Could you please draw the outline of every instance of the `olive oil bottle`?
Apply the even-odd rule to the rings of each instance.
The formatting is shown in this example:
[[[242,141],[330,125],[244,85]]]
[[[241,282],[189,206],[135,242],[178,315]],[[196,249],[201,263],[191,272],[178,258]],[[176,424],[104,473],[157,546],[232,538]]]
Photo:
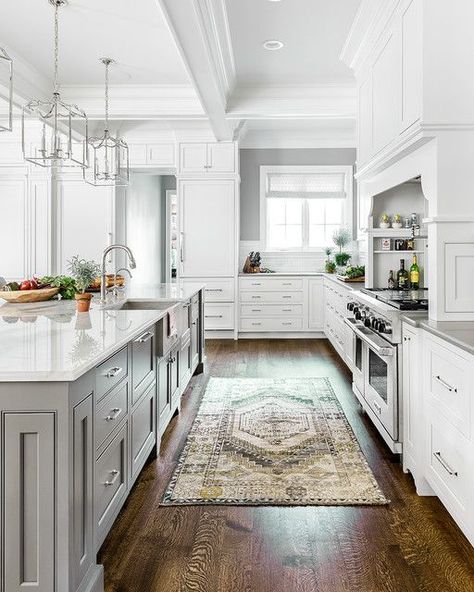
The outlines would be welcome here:
[[[400,268],[397,273],[397,286],[399,290],[409,290],[409,276],[408,272],[405,268],[405,260],[401,258],[400,263]]]
[[[410,270],[410,278],[411,288],[414,290],[418,290],[419,288],[420,272],[419,267],[417,261],[417,256],[413,254],[413,259],[412,264]]]

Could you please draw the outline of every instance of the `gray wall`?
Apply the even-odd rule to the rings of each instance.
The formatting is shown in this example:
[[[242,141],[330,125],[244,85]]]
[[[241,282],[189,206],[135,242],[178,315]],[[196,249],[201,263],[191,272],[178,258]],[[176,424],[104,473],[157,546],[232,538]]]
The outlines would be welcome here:
[[[260,228],[259,212],[260,188],[259,166],[290,165],[354,165],[356,157],[356,150],[351,148],[333,149],[240,149],[240,158],[241,191],[240,200],[240,236],[241,240],[259,240]]]

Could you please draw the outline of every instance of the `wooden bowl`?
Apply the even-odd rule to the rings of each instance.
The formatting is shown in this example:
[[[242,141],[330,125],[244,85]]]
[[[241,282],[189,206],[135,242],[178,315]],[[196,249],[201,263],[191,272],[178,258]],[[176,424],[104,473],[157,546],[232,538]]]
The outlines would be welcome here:
[[[55,287],[53,288],[47,288],[32,290],[6,291],[0,291],[0,298],[10,303],[32,303],[45,301],[50,299],[59,293],[59,288]]]

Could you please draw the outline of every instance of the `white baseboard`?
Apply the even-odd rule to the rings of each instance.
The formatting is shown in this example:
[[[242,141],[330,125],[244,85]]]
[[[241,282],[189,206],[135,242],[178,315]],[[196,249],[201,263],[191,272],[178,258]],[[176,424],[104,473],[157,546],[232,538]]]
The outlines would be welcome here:
[[[281,332],[274,331],[270,332],[238,332],[238,339],[325,339],[326,337],[323,331],[317,332]]]

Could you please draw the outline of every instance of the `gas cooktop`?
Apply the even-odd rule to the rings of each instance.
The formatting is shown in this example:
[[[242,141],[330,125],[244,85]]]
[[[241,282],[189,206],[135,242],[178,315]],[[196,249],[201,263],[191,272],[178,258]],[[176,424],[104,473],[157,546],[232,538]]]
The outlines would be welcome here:
[[[380,301],[390,305],[400,310],[428,310],[428,289],[410,290],[400,290],[369,288],[364,288],[360,291]]]

